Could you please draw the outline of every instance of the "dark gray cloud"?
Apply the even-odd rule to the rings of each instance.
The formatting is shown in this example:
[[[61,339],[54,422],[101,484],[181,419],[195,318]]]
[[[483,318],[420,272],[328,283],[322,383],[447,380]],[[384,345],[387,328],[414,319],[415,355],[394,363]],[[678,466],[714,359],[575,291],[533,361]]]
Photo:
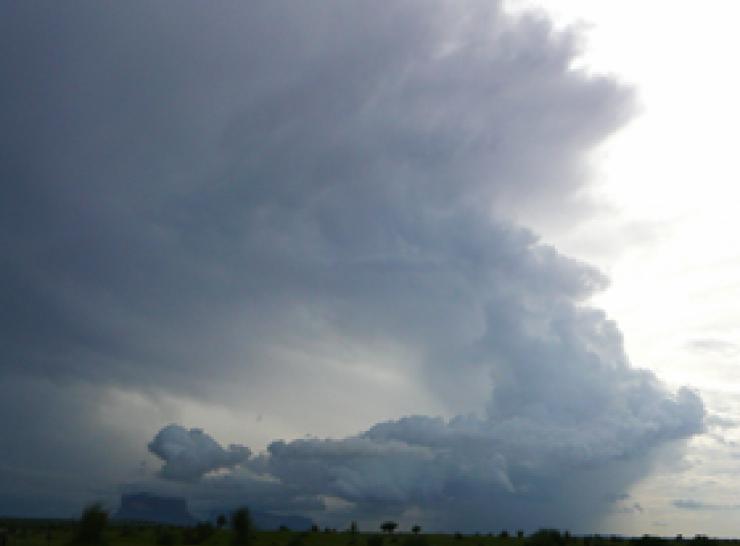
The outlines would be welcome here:
[[[119,426],[106,420],[107,394],[96,386],[71,379],[61,384],[46,379],[27,375],[20,370],[16,373],[4,371],[0,383],[0,412],[3,434],[0,450],[0,513],[6,516],[44,515],[67,518],[93,499],[109,500],[108,484],[130,479],[142,457],[142,439],[127,426]]]
[[[465,234],[494,242],[483,216],[489,208],[541,202],[543,210],[556,210],[583,181],[582,151],[605,136],[630,109],[629,93],[606,78],[588,78],[567,69],[574,50],[570,36],[553,34],[545,20],[506,21],[498,9],[437,3],[420,10],[415,2],[401,2],[382,16],[371,3],[314,8],[260,2],[210,11],[195,3],[178,4],[177,15],[142,3],[128,9],[89,2],[72,10],[38,5],[14,7],[3,19],[4,50],[18,52],[4,62],[3,120],[6,160],[3,164],[4,329],[12,341],[10,358],[24,361],[24,368],[50,374],[84,374],[91,379],[193,389],[192,375],[209,375],[203,363],[251,360],[251,339],[264,340],[265,333],[294,327],[297,308],[324,315],[379,302],[360,314],[367,320],[409,323],[407,314],[388,313],[376,293],[400,289],[394,278],[382,284],[383,273],[409,277],[401,268],[429,266],[416,251],[441,234],[449,246]]]
[[[586,155],[632,113],[632,92],[611,79],[570,70],[577,40],[570,32],[554,32],[548,21],[531,17],[511,18],[495,2],[396,2],[379,11],[375,2],[322,2],[320,6],[279,1],[221,4],[218,8],[198,2],[116,4],[89,1],[63,7],[52,3],[21,3],[0,7],[0,79],[0,154],[0,316],[3,377],[23,376],[34,404],[16,404],[15,415],[44,415],[49,406],[33,385],[50,383],[70,398],[84,384],[81,404],[63,412],[71,427],[88,422],[112,387],[154,399],[175,396],[315,422],[360,406],[404,407],[388,386],[405,378],[405,389],[428,393],[450,420],[416,416],[379,424],[346,439],[274,442],[267,453],[224,476],[207,476],[187,491],[204,506],[221,498],[312,510],[341,498],[365,518],[388,509],[401,514],[415,507],[447,516],[444,525],[474,528],[487,523],[491,504],[507,501],[500,520],[523,526],[597,521],[609,495],[622,491],[648,471],[655,447],[700,432],[704,413],[699,397],[686,389],[671,394],[651,373],[630,367],[616,325],[583,303],[607,281],[597,270],[562,255],[510,221],[524,212],[574,220],[585,213],[576,196],[587,180]],[[162,476],[188,481],[244,460],[245,449],[225,450],[206,436],[171,427],[152,442],[152,451],[166,461]],[[19,432],[35,439],[20,451],[41,459],[49,424],[40,416]],[[68,463],[70,479],[86,484],[85,471]],[[65,444],[63,456],[72,461],[84,442]],[[149,422],[138,430],[143,447],[153,434]],[[99,457],[92,464],[114,468],[113,458]],[[94,437],[94,421],[79,436]]]
[[[160,474],[163,478],[182,481],[191,481],[199,479],[206,473],[218,470],[228,469],[246,461],[250,455],[250,449],[240,445],[231,445],[226,449],[222,448],[216,441],[200,429],[192,429],[188,430],[180,426],[172,424],[161,429],[148,445],[148,450],[164,461]]]

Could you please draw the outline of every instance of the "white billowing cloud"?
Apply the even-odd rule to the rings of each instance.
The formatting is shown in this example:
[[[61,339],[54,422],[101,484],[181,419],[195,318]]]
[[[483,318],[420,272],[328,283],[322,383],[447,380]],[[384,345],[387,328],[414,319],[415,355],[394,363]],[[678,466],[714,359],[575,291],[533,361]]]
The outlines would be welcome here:
[[[229,468],[246,461],[250,455],[250,450],[244,446],[231,444],[226,450],[207,434],[200,429],[188,429],[172,424],[161,429],[148,445],[150,451],[165,462],[161,470],[161,476],[166,479],[182,481],[193,481],[212,471]]]
[[[704,430],[705,409],[699,396],[685,386],[672,393],[649,371],[633,368],[625,354],[620,333],[604,313],[582,304],[589,294],[603,286],[603,277],[590,267],[567,258],[518,232],[509,232],[469,212],[465,218],[451,217],[437,224],[440,236],[417,241],[413,258],[387,254],[380,263],[374,299],[385,305],[397,304],[396,333],[411,338],[436,332],[426,343],[429,370],[453,374],[469,365],[484,369],[490,378],[489,398],[482,412],[445,419],[418,415],[380,423],[355,436],[342,439],[305,439],[273,442],[266,453],[244,463],[250,471],[273,480],[269,495],[296,499],[333,497],[352,504],[359,518],[385,513],[399,517],[412,507],[420,509],[432,526],[485,530],[494,511],[499,525],[524,528],[556,524],[583,529],[612,507],[609,499],[626,492],[650,467],[655,448],[686,439]],[[397,274],[412,280],[404,293],[393,294],[377,287],[387,283],[395,287]],[[419,315],[403,306],[418,301],[440,312]],[[344,321],[349,332],[369,318],[361,313]],[[478,326],[472,329],[457,329],[457,321]],[[453,243],[441,234],[455,233]],[[436,282],[424,284],[431,275]]]
[[[465,343],[456,340],[459,353],[489,370],[493,388],[484,415],[459,416],[449,420],[419,416],[381,423],[356,437],[340,440],[311,439],[272,443],[268,454],[253,464],[304,494],[331,495],[357,504],[360,514],[384,510],[400,514],[411,506],[421,507],[434,524],[484,530],[493,511],[499,524],[507,526],[567,525],[576,528],[590,525],[609,507],[606,498],[624,492],[649,469],[653,449],[672,441],[686,439],[704,430],[705,409],[698,395],[686,387],[671,393],[651,372],[633,368],[624,353],[620,333],[604,314],[576,303],[597,284],[591,270],[540,247],[524,247],[520,254],[531,267],[515,266],[516,278],[503,272],[508,262],[499,258],[477,264],[480,277],[490,276],[476,292],[485,326]],[[582,279],[567,288],[562,280]]]

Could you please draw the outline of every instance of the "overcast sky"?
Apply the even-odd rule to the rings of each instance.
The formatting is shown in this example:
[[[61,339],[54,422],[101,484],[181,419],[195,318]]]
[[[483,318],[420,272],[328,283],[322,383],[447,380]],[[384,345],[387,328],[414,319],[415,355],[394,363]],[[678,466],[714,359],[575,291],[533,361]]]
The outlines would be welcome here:
[[[734,497],[734,414],[740,395],[729,387],[740,340],[732,336],[732,316],[717,292],[686,292],[677,280],[723,257],[737,265],[726,230],[714,239],[711,220],[729,214],[728,205],[691,217],[694,194],[657,175],[668,157],[675,163],[665,173],[686,173],[673,149],[645,144],[678,137],[647,132],[661,101],[660,86],[640,77],[638,55],[608,56],[626,29],[613,14],[562,1],[534,12],[530,3],[398,1],[379,9],[376,1],[302,3],[270,1],[208,3],[196,2],[15,2],[0,7],[0,132],[1,356],[0,365],[0,515],[69,516],[96,498],[115,508],[120,492],[141,490],[185,496],[198,516],[244,504],[257,509],[306,515],[337,528],[356,518],[365,529],[388,517],[429,529],[482,531],[550,526],[585,532],[738,534],[728,517],[740,504]],[[680,237],[700,225],[716,252]],[[674,66],[680,51],[666,47],[652,53],[660,66]],[[649,48],[652,25],[643,22],[635,40]],[[683,180],[692,187],[720,188],[720,182]],[[690,249],[694,261],[669,270]],[[662,29],[657,11],[645,19]],[[721,270],[732,287],[731,266]],[[680,321],[701,312],[701,322]],[[700,173],[716,176],[716,164]]]

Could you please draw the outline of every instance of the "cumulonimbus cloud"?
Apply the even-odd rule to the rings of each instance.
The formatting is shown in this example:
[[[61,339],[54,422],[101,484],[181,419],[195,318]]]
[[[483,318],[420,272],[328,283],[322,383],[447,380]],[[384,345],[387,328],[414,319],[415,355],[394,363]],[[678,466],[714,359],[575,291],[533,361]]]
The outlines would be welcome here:
[[[379,9],[376,1],[324,1],[320,5],[278,1],[209,5],[195,1],[170,4],[103,5],[92,1],[63,6],[22,3],[0,18],[1,118],[0,146],[11,160],[0,162],[0,222],[3,346],[2,389],[14,389],[7,376],[51,377],[60,390],[74,380],[101,391],[112,386],[156,398],[161,392],[256,412],[285,412],[297,420],[352,413],[358,404],[395,406],[393,396],[340,359],[327,363],[341,345],[364,356],[356,367],[408,379],[403,396],[414,389],[439,402],[448,419],[420,415],[387,421],[346,439],[274,441],[266,454],[249,458],[246,448],[222,448],[205,433],[172,426],[161,430],[149,447],[164,463],[160,476],[190,483],[195,496],[247,498],[259,505],[317,508],[326,497],[342,499],[362,518],[417,509],[441,527],[487,528],[495,508],[498,526],[571,526],[596,521],[608,507],[603,499],[622,493],[649,469],[654,448],[692,436],[704,426],[702,401],[687,388],[671,393],[652,373],[632,367],[615,324],[585,302],[608,281],[594,268],[564,256],[512,221],[524,212],[576,222],[584,210],[573,202],[588,180],[588,153],[628,119],[634,110],[633,91],[613,79],[572,69],[578,38],[538,17],[506,15],[499,2],[398,1]],[[42,396],[27,445],[48,447]],[[66,459],[73,461],[83,440],[70,442]],[[85,474],[70,463],[80,484]]]
[[[266,453],[244,463],[252,473],[275,480],[270,495],[280,488],[288,499],[335,497],[353,505],[359,516],[377,513],[401,514],[415,506],[435,525],[485,529],[495,507],[498,523],[513,527],[550,524],[585,525],[610,508],[608,499],[627,490],[648,469],[654,448],[690,437],[703,431],[705,411],[700,396],[686,387],[672,393],[649,371],[632,368],[625,354],[618,328],[599,311],[583,306],[580,299],[601,285],[601,277],[592,269],[526,239],[505,236],[491,225],[486,228],[496,245],[485,245],[477,224],[458,219],[455,227],[475,225],[466,245],[453,244],[437,254],[437,246],[447,243],[433,238],[426,246],[417,248],[417,259],[442,256],[431,270],[442,269],[449,278],[461,273],[460,257],[453,249],[465,246],[466,255],[474,255],[479,284],[469,283],[477,297],[483,327],[466,345],[457,345],[469,359],[490,371],[491,387],[484,415],[461,415],[448,420],[417,415],[378,424],[363,433],[344,439],[307,439],[273,442]],[[447,301],[421,287],[413,297],[444,305]]]

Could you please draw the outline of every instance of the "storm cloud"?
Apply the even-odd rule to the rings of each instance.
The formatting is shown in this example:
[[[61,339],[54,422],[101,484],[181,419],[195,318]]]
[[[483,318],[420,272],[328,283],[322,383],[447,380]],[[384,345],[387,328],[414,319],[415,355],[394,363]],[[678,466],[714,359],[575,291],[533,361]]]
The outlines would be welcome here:
[[[633,114],[633,92],[613,79],[571,69],[579,38],[571,31],[555,31],[545,18],[508,16],[497,2],[398,1],[379,10],[376,2],[257,2],[208,5],[201,3],[22,3],[0,7],[0,77],[6,83],[0,91],[0,209],[2,358],[0,372],[11,381],[52,383],[73,397],[81,385],[103,397],[114,388],[158,402],[167,396],[276,416],[290,431],[309,426],[323,432],[337,415],[350,419],[337,426],[366,432],[332,440],[307,439],[270,442],[267,452],[250,458],[246,447],[222,448],[207,434],[170,425],[153,438],[149,449],[165,461],[160,477],[191,483],[190,496],[215,502],[221,494],[267,506],[315,509],[329,498],[347,503],[360,518],[419,509],[451,528],[481,528],[496,505],[501,525],[588,524],[604,514],[607,496],[621,493],[649,470],[657,447],[688,438],[703,429],[702,401],[687,388],[670,393],[652,373],[631,367],[616,325],[586,302],[608,282],[596,269],[561,254],[515,220],[532,214],[575,223],[590,210],[578,197],[588,180],[587,155]],[[41,418],[22,433],[38,456],[49,429]],[[133,422],[143,449],[162,424]],[[72,428],[103,402],[95,401],[66,415]],[[21,414],[47,407],[39,397],[32,408],[19,404]],[[85,474],[69,464],[70,479],[85,482]],[[79,446],[63,445],[71,461]]]
[[[412,506],[422,511],[413,517],[439,529],[462,528],[485,531],[494,512],[497,525],[530,528],[534,525],[563,525],[582,529],[612,507],[611,499],[625,491],[650,468],[654,448],[703,432],[705,409],[699,396],[686,387],[673,394],[650,372],[631,368],[625,355],[618,330],[601,312],[573,303],[598,284],[598,274],[544,247],[532,246],[521,252],[526,261],[513,269],[528,274],[516,279],[508,278],[504,295],[494,281],[502,259],[480,260],[474,267],[484,278],[477,293],[484,296],[484,328],[461,352],[491,375],[489,397],[483,414],[459,415],[449,419],[416,416],[380,423],[360,434],[343,439],[304,439],[272,442],[265,453],[246,462],[245,468],[265,479],[276,480],[287,496],[341,499],[352,507],[352,518],[389,514],[399,517]],[[582,281],[570,294],[558,276]],[[251,489],[250,478],[242,481],[244,491]],[[476,253],[484,257],[486,249],[481,246]],[[491,277],[485,281],[486,263]],[[549,287],[537,292],[532,286]],[[508,239],[499,233],[499,243]]]
[[[224,449],[206,433],[199,429],[192,429],[188,430],[176,425],[168,425],[159,431],[155,437],[148,445],[149,451],[166,462],[161,470],[161,476],[166,479],[185,481],[192,481],[200,478],[205,474],[209,472],[231,468],[245,461],[250,455],[249,449],[239,445],[231,445]]]

